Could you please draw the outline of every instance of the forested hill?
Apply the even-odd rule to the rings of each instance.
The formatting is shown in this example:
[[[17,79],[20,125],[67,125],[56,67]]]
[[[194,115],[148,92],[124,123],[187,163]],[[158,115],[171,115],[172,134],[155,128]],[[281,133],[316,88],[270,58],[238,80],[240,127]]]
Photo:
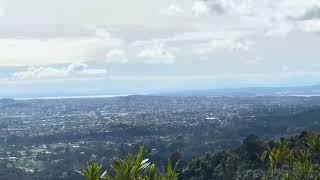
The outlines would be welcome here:
[[[307,180],[311,179],[320,180],[320,169],[319,164],[320,156],[320,136],[316,133],[308,131],[304,131],[299,134],[291,137],[283,137],[277,140],[267,141],[263,141],[253,134],[247,136],[238,148],[208,153],[185,164],[179,154],[175,154],[170,157],[170,161],[174,166],[175,171],[164,175],[161,180],[206,180],[210,179],[219,180],[263,180],[267,179],[296,180]],[[34,179],[26,173],[0,163],[1,167],[0,178],[9,179],[29,180]],[[137,155],[129,155],[122,160],[112,160],[118,163],[125,163],[132,164],[137,161],[134,159],[139,156],[139,162],[148,162],[141,158],[143,152],[139,150]],[[144,177],[139,173],[149,174],[150,168],[136,173],[136,177]],[[76,175],[69,179],[83,179],[80,174]],[[120,165],[116,172],[123,172]],[[143,158],[148,158],[148,152]],[[94,168],[101,167],[99,163]],[[176,177],[170,178],[172,174],[174,177],[176,172]],[[43,179],[40,177],[35,179]],[[98,175],[101,172],[97,171]],[[159,180],[157,178],[153,180]]]
[[[284,137],[276,141],[263,141],[254,135],[250,135],[245,138],[241,146],[235,149],[222,151],[214,153],[207,153],[204,155],[191,161],[182,171],[180,175],[180,179],[187,180],[193,179],[202,180],[212,179],[223,180],[229,180],[238,179],[245,180],[276,179],[288,179],[292,180],[301,179],[316,179],[320,177],[320,171],[318,163],[320,158],[320,138],[318,134],[311,132],[304,131],[298,135],[291,137]]]
[[[320,156],[320,137],[318,133],[305,131],[300,134],[293,137],[285,138],[281,138],[277,141],[271,141],[267,142],[261,141],[256,135],[250,135],[246,137],[240,147],[232,150],[227,150],[214,153],[207,153],[206,155],[191,161],[191,162],[183,168],[181,156],[176,154],[170,157],[168,164],[167,171],[163,172],[155,170],[156,165],[148,163],[148,159],[143,160],[144,148],[140,147],[137,155],[130,154],[123,159],[113,159],[113,163],[114,175],[109,175],[107,171],[102,175],[102,179],[111,180],[115,179],[132,180],[138,179],[153,180],[210,180],[270,180],[320,180],[320,169],[319,164]],[[82,169],[79,173],[83,175],[86,180],[92,180],[93,172],[99,175],[102,166],[98,163],[93,164],[90,160],[86,169]]]

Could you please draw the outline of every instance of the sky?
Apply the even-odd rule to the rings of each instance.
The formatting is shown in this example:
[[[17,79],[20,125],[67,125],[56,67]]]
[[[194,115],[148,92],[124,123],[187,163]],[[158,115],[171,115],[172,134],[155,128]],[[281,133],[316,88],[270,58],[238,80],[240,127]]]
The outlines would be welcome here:
[[[170,0],[64,0],[0,0],[0,97],[25,97],[87,95],[118,94],[149,93],[169,91],[256,86],[285,86],[317,84],[320,78],[320,0]]]

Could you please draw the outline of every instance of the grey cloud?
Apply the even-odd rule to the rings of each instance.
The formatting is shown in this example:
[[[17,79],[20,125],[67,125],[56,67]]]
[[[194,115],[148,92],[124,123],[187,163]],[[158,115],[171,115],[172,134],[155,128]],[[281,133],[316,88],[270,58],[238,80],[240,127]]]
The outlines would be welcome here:
[[[203,0],[201,1],[205,2],[208,7],[210,11],[210,13],[222,14],[226,13],[226,9],[225,8],[220,1],[214,0]]]
[[[220,4],[213,4],[209,6],[211,11],[215,12],[216,13],[221,14],[225,13],[225,8]]]
[[[319,6],[315,6],[309,9],[301,16],[296,19],[298,20],[307,20],[320,19],[320,8]]]

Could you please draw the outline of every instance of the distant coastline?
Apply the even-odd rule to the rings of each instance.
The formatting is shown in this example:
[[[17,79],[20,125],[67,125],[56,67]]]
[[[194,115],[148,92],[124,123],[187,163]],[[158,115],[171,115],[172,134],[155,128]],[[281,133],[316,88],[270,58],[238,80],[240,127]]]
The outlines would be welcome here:
[[[284,95],[282,96],[286,96],[301,97],[320,97],[320,94],[287,94],[289,95]]]
[[[135,95],[151,95],[155,93],[144,93],[142,94],[125,94],[107,95],[96,95],[78,96],[54,96],[40,97],[36,97],[18,98],[12,98],[15,100],[46,100],[65,99],[88,99],[103,98],[122,97],[130,96]],[[300,97],[320,97],[320,94],[289,94],[276,93],[272,94],[265,94],[261,96],[275,96]],[[216,97],[227,96],[225,95],[217,95],[213,96],[208,96],[209,97]],[[202,96],[206,96],[208,95],[199,95]],[[167,96],[164,94],[160,94],[165,96]],[[191,95],[186,95],[189,96],[193,96]],[[155,94],[157,94],[156,92]],[[177,96],[179,96],[178,94]]]
[[[122,97],[134,95],[135,94],[119,94],[117,95],[96,95],[80,96],[55,96],[49,97],[51,96],[47,97],[35,97],[19,98],[14,98],[14,100],[47,100],[64,99],[85,99],[83,98],[87,99],[102,98],[118,97]]]

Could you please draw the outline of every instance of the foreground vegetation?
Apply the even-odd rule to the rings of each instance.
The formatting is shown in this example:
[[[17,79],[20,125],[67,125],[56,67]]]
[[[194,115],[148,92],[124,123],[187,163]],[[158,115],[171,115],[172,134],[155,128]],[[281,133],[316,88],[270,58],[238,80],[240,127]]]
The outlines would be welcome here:
[[[320,160],[320,137],[318,133],[305,131],[300,134],[289,138],[281,138],[276,142],[272,141],[266,142],[261,141],[256,135],[250,135],[245,139],[240,147],[236,149],[227,151],[222,151],[215,153],[208,153],[204,156],[196,159],[189,163],[187,167],[185,167],[179,178],[184,180],[195,179],[199,179],[203,180],[207,179],[228,180],[236,179],[247,180],[297,180],[320,180],[320,168],[319,164]]]
[[[160,173],[156,171],[155,164],[151,164],[148,159],[143,159],[144,152],[144,148],[140,147],[137,155],[129,153],[123,160],[121,159],[113,158],[112,168],[114,169],[113,175],[106,171],[100,175],[102,165],[98,163],[94,163],[90,161],[88,162],[88,166],[80,171],[79,172],[84,178],[86,180],[144,180],[178,180],[178,175],[175,171],[172,165],[171,160],[168,160],[167,172]]]
[[[304,131],[299,135],[288,138],[281,138],[276,142],[272,141],[266,142],[261,141],[256,135],[248,135],[240,147],[236,149],[227,151],[222,151],[214,153],[208,153],[203,157],[198,158],[192,161],[186,166],[182,168],[177,165],[176,160],[174,164],[169,160],[166,172],[160,172],[156,170],[155,165],[150,163],[148,159],[143,159],[144,155],[144,148],[141,146],[137,154],[130,154],[122,160],[114,157],[112,165],[114,172],[109,173],[105,171],[101,174],[101,165],[97,163],[88,162],[88,167],[78,172],[83,176],[85,180],[97,180],[101,179],[108,180],[154,180],[201,179],[230,180],[234,179],[249,180],[253,179],[260,180],[320,180],[320,137],[317,133],[309,131]]]
[[[280,140],[274,148],[270,148],[261,155],[261,160],[268,162],[269,167],[266,173],[263,177],[263,179],[268,179],[273,178],[287,180],[302,180],[307,179],[320,180],[320,168],[319,164],[320,156],[320,136],[313,132],[305,132],[307,139],[306,146],[302,147],[292,147],[288,146],[288,141]]]

